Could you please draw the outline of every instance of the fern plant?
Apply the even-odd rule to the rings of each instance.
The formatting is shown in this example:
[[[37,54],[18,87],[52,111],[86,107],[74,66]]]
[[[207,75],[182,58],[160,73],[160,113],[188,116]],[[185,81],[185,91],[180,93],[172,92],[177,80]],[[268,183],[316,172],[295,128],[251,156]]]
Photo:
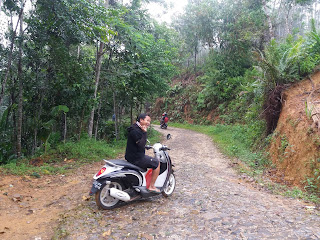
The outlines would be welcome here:
[[[315,26],[315,22],[314,19],[312,19],[311,24],[311,32],[307,35],[309,40],[308,42],[310,54],[314,54],[319,55],[320,53],[320,33],[318,33]]]
[[[319,63],[320,65],[320,32],[317,32],[315,25],[315,21],[313,19],[311,22],[311,31],[308,35],[307,33],[307,38],[305,44],[306,53],[307,53],[302,66],[304,71],[308,73],[312,71]]]
[[[294,42],[289,38],[286,43],[279,44],[274,40],[272,40],[269,46],[265,49],[264,53],[260,51],[256,52],[256,58],[260,67],[260,71],[262,71],[264,77],[264,81],[267,87],[274,88],[278,85],[283,84],[297,80],[299,77],[299,62],[303,55],[303,43],[304,41],[301,37],[298,41]]]

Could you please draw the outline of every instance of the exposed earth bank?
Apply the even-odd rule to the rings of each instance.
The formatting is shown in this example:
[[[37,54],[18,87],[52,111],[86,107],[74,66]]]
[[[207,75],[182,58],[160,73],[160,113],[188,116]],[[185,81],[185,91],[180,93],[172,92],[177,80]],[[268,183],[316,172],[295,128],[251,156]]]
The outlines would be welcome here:
[[[307,179],[317,178],[320,174],[315,176],[320,169],[320,132],[317,125],[315,125],[311,115],[317,115],[320,119],[320,109],[313,109],[320,107],[320,73],[319,71],[306,79],[293,85],[284,91],[281,98],[282,106],[281,112],[276,129],[271,140],[271,146],[269,150],[270,156],[272,161],[276,167],[273,172],[273,176],[276,181],[290,185],[296,185],[302,187],[309,187]],[[313,104],[312,109],[316,110],[311,113],[311,109],[307,107],[307,100]],[[320,180],[312,182],[314,184],[320,184]]]
[[[175,129],[170,127],[166,130],[158,130],[164,133],[171,133],[173,137],[166,143],[171,149],[170,154],[174,163],[177,185],[173,196],[167,199],[161,196],[157,196],[147,200],[130,203],[116,209],[108,211],[98,210],[93,198],[87,198],[87,194],[92,182],[92,175],[101,168],[102,163],[98,163],[81,168],[78,172],[67,176],[60,176],[44,177],[37,179],[2,176],[0,180],[0,239],[20,239],[80,239],[204,239],[320,239],[320,218],[319,213],[311,204],[297,200],[284,198],[270,194],[257,186],[251,183],[250,179],[237,175],[231,167],[232,161],[223,156],[207,136],[189,130]]]

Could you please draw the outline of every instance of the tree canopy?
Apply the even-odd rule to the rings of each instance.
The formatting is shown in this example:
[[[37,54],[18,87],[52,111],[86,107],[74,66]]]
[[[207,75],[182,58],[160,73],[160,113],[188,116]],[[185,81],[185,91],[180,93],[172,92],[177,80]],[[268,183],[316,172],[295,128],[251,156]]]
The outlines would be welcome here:
[[[200,0],[189,0],[182,14],[176,17],[170,26],[159,23],[151,17],[145,7],[148,2],[164,3],[166,1],[148,1],[136,0],[128,1],[106,0],[102,1],[82,0],[49,1],[5,0],[2,4],[1,13],[8,21],[1,36],[0,55],[0,163],[5,163],[17,158],[42,152],[62,142],[86,137],[111,141],[123,135],[122,126],[130,124],[136,114],[144,110],[158,97],[166,96],[179,87],[170,85],[172,77],[184,72],[194,72],[201,76],[196,79],[202,90],[194,93],[190,102],[195,102],[195,112],[217,110],[224,122],[247,121],[256,119],[263,110],[263,104],[268,92],[279,85],[296,81],[310,73],[319,62],[319,5],[317,0],[240,0],[236,1]],[[115,121],[111,122],[113,114]]]

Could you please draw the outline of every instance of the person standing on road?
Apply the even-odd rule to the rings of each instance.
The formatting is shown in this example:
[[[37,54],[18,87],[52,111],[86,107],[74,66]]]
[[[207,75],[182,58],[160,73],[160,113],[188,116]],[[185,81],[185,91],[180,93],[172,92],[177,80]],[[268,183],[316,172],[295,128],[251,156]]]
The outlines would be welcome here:
[[[159,189],[154,186],[155,182],[160,172],[160,162],[156,159],[149,156],[145,155],[145,147],[147,139],[147,130],[150,125],[151,119],[148,114],[143,113],[138,116],[137,122],[128,128],[128,136],[125,157],[125,159],[129,162],[144,169],[149,168],[153,168],[150,184],[148,190],[151,192],[160,193]]]

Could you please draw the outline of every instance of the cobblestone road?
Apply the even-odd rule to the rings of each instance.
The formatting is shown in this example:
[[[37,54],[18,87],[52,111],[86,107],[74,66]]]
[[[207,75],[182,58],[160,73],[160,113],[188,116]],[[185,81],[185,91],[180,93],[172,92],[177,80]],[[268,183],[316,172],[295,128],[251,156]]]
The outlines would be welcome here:
[[[56,232],[60,234],[59,239],[85,240],[106,239],[184,239],[188,240],[207,239],[320,239],[320,217],[318,211],[306,208],[307,204],[300,201],[273,195],[255,188],[251,185],[240,180],[238,176],[228,164],[229,160],[222,155],[207,136],[192,131],[170,128],[160,131],[172,134],[172,139],[166,143],[171,149],[170,154],[174,164],[177,184],[174,194],[169,198],[159,196],[146,200],[140,200],[110,211],[104,211],[98,210],[93,198],[80,205],[77,209],[65,213]]]

